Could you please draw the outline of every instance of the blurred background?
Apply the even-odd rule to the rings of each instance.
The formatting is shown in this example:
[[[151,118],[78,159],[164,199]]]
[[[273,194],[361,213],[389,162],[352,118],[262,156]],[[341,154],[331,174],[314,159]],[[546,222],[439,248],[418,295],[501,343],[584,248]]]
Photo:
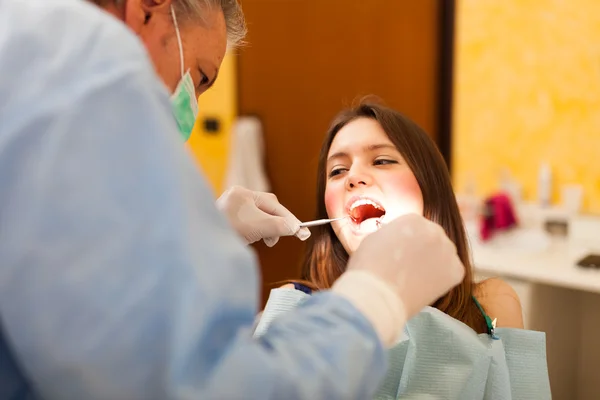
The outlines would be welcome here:
[[[316,164],[321,142],[334,115],[362,96],[372,94],[416,121],[433,137],[447,161],[469,233],[478,280],[499,275],[511,283],[521,297],[526,328],[547,332],[549,368],[554,399],[600,399],[597,381],[600,358],[600,268],[600,144],[600,1],[588,0],[241,0],[249,26],[248,45],[227,56],[216,85],[200,98],[200,116],[188,144],[218,197],[232,183],[246,183],[275,193],[281,202],[303,221],[315,217]],[[285,237],[273,248],[255,244],[262,268],[264,302],[271,288],[286,279],[297,278],[304,245],[297,240]],[[499,199],[505,199],[517,222],[507,227],[494,221],[491,209],[500,205]],[[493,236],[481,235],[484,223],[491,227]]]

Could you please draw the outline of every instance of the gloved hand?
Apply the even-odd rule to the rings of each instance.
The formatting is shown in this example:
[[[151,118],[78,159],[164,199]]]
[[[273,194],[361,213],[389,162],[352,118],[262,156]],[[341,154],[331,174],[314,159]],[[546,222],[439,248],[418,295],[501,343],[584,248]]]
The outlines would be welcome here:
[[[357,306],[373,323],[383,341],[389,345],[397,338],[405,322],[425,307],[431,304],[463,280],[465,273],[465,269],[457,254],[456,246],[447,236],[441,226],[415,214],[410,214],[398,218],[384,225],[376,232],[366,237],[347,263],[347,270],[334,284],[332,290],[345,296]]]
[[[270,247],[274,246],[281,236],[296,236],[302,240],[306,240],[310,235],[310,231],[306,228],[299,228],[300,222],[291,212],[281,205],[274,194],[252,191],[238,186],[229,189],[217,199],[217,207],[225,214],[236,231],[249,244],[263,239],[266,245]]]

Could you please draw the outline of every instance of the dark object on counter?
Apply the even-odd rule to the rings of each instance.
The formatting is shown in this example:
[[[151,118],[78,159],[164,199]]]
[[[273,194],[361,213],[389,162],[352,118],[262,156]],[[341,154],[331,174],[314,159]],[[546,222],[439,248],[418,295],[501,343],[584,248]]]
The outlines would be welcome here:
[[[549,219],[545,221],[544,227],[547,232],[552,235],[561,236],[567,236],[568,232],[568,221],[559,219]]]
[[[596,254],[591,254],[586,256],[582,259],[577,262],[577,265],[584,268],[589,268],[600,269],[600,255]]]

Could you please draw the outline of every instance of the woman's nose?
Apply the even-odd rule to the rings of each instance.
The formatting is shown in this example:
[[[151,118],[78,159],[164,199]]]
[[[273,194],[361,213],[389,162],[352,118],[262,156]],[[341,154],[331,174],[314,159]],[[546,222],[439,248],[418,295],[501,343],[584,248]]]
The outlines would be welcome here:
[[[372,184],[372,178],[367,174],[357,171],[355,172],[351,172],[348,176],[346,184],[347,189],[349,190],[364,186],[368,186]]]

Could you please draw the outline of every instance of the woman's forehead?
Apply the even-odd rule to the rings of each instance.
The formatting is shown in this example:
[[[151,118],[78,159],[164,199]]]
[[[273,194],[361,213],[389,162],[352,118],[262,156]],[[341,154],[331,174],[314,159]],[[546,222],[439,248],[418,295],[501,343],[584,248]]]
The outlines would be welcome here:
[[[329,157],[335,153],[344,152],[344,153],[368,151],[378,148],[391,146],[395,148],[393,144],[377,120],[365,118],[360,118],[349,123],[339,130],[331,144],[328,155]]]

